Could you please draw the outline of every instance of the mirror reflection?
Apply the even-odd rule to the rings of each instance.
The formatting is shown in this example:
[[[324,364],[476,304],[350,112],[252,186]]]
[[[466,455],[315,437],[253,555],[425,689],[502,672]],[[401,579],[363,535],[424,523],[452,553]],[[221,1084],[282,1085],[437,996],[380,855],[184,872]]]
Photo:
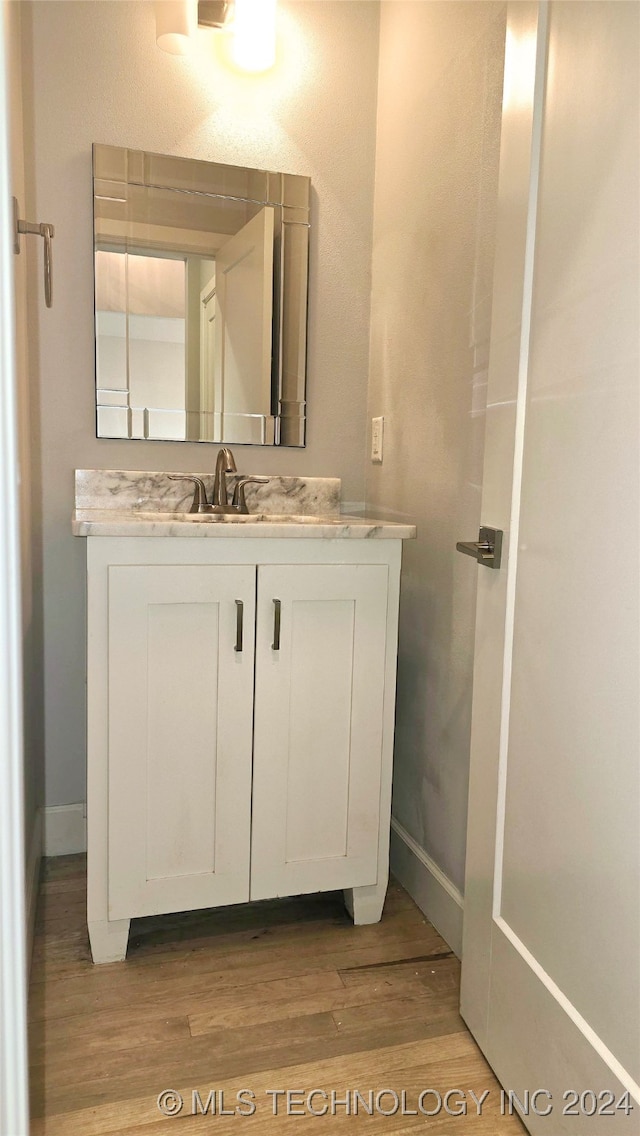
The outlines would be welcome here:
[[[304,445],[306,328],[310,184],[308,178],[94,145],[94,212],[97,432],[99,437],[294,445]]]

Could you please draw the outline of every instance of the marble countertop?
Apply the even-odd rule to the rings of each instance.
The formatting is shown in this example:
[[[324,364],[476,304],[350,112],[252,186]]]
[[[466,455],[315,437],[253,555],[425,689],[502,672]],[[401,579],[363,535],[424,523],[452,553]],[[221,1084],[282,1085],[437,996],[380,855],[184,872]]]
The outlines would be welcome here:
[[[350,516],[342,514],[306,515],[251,514],[236,516],[159,512],[119,512],[115,510],[86,509],[75,511],[72,518],[72,531],[75,536],[112,536],[239,538],[370,539],[406,539],[416,536],[415,526],[363,516]]]
[[[363,516],[352,516],[340,513],[340,480],[331,478],[300,478],[273,476],[266,485],[247,485],[246,493],[249,514],[192,514],[186,511],[192,499],[193,489],[188,483],[172,481],[166,473],[144,471],[76,470],[76,509],[72,517],[72,531],[75,536],[176,537],[236,538],[403,539],[416,537],[416,529],[412,524]],[[210,497],[210,476],[204,479]],[[234,480],[231,476],[228,481],[231,490]]]

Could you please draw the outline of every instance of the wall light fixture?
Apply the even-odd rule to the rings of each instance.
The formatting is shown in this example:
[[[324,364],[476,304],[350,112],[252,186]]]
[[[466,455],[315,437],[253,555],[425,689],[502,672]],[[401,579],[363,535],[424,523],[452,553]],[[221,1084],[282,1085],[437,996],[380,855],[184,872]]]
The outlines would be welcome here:
[[[156,39],[158,47],[164,51],[176,55],[187,55],[191,45],[191,37],[195,32],[197,24],[197,0],[157,0],[155,5],[156,25]]]
[[[155,0],[157,46],[170,54],[183,55],[189,54],[197,28],[221,31],[231,36],[231,57],[237,68],[254,73],[267,70],[275,64],[276,44],[276,0]]]

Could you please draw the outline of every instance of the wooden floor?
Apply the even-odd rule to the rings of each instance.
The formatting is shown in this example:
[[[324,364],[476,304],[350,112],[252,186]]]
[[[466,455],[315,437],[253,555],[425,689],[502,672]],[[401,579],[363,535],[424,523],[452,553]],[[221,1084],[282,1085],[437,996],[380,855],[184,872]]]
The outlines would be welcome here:
[[[363,1127],[374,1132],[505,1136],[524,1133],[518,1119],[500,1115],[500,1089],[457,1013],[459,963],[400,886],[392,884],[381,924],[354,929],[337,895],[324,895],[134,921],[127,962],[95,967],[90,960],[85,921],[85,858],[73,856],[46,861],[35,939],[30,1006],[32,1129],[34,1136],[92,1136],[108,1132],[134,1136],[189,1136],[210,1131],[258,1136],[262,1131],[331,1132]],[[459,1090],[465,1093],[469,1115],[413,1116],[421,1091]],[[218,1110],[247,1112],[253,1102],[254,1115],[194,1115],[194,1089],[204,1107],[213,1088]],[[163,1090],[177,1090],[185,1102],[178,1116],[164,1117],[156,1101]],[[479,1117],[470,1092],[490,1091]],[[438,1108],[433,1092],[422,1099],[426,1110]],[[451,1112],[459,1111],[461,1096],[449,1097]],[[288,1100],[276,1090],[304,1093]],[[349,1092],[351,1115],[342,1103]],[[241,1088],[255,1094],[239,1098]]]

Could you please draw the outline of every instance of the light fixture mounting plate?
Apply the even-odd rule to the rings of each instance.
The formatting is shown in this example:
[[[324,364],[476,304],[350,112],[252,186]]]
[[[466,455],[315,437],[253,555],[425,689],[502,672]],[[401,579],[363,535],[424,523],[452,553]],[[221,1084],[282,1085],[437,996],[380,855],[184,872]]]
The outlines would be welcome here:
[[[234,6],[233,0],[199,0],[198,5],[198,26],[215,29],[221,29],[227,27],[230,23],[232,19]]]

